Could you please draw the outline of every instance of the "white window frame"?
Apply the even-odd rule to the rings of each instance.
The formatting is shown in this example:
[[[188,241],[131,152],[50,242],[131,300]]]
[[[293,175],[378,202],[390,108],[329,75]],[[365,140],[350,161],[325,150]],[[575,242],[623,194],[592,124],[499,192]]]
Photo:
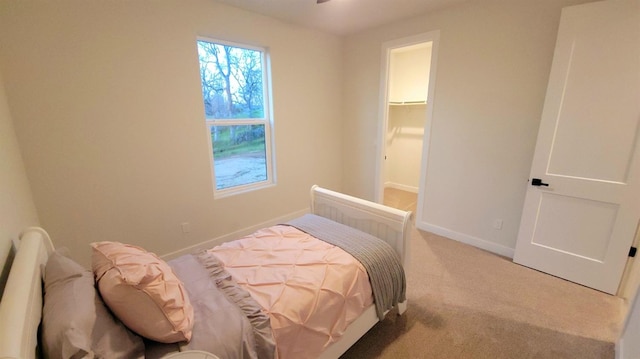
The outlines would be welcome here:
[[[271,81],[270,60],[269,53],[267,48],[198,36],[197,40],[216,44],[244,49],[257,51],[261,53],[262,67],[264,118],[207,119],[205,111],[205,120],[208,143],[208,148],[212,177],[212,182],[214,198],[220,198],[248,192],[264,188],[275,186],[276,182],[275,169],[275,157],[273,131],[273,118],[271,96]],[[216,183],[215,166],[213,151],[213,146],[210,127],[215,126],[263,125],[265,129],[265,153],[266,179],[262,181],[221,189],[217,189]],[[198,58],[198,69],[200,65],[199,56]],[[204,97],[202,102],[204,111]],[[200,87],[202,79],[200,74]]]

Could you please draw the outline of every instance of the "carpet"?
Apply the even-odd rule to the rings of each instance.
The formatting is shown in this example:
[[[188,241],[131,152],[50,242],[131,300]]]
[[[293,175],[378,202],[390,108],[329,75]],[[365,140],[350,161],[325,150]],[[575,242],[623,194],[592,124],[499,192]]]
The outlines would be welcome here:
[[[413,229],[410,264],[406,272],[408,309],[401,317],[392,311],[341,357],[345,358],[540,358],[614,358],[614,344],[621,330],[622,320],[622,299],[515,264],[511,260],[456,241]]]

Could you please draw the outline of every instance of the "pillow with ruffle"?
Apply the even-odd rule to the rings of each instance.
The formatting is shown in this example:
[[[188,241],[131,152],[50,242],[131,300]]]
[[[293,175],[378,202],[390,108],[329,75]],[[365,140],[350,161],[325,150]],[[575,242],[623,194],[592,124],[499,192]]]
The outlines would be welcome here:
[[[165,343],[172,343],[191,340],[194,312],[183,284],[168,264],[155,255],[139,247],[115,242],[92,242],[92,267],[98,288],[106,304],[117,317],[130,329],[142,336],[155,341]]]

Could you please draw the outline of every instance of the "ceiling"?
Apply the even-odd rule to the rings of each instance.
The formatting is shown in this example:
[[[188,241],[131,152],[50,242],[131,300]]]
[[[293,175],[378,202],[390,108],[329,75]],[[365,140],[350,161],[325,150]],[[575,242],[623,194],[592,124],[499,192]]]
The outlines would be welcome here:
[[[318,5],[315,0],[215,0],[215,1],[262,14],[290,23],[313,28],[338,35],[348,35],[366,29],[407,18],[467,1],[468,0],[332,0]]]

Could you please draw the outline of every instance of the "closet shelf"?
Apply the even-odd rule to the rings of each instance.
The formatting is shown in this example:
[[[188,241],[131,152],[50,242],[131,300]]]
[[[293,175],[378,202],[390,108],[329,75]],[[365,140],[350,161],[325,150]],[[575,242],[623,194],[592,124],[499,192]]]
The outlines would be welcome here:
[[[389,101],[389,105],[393,106],[397,106],[416,105],[422,105],[427,103],[427,102],[423,100],[424,101]]]

